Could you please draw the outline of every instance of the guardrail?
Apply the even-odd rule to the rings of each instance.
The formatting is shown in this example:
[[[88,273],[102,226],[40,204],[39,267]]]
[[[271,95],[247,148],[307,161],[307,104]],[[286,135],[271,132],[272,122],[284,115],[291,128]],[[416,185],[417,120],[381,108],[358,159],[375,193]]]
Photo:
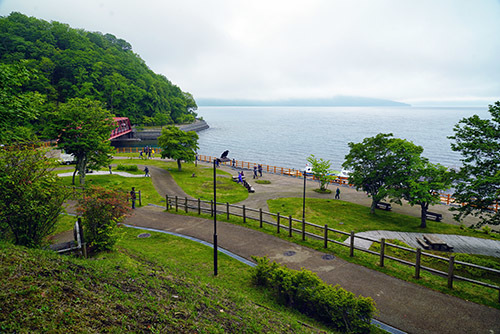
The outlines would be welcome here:
[[[268,173],[283,175],[295,177],[303,177],[303,173],[299,170],[296,169],[264,164],[260,164],[262,167],[262,171]],[[259,163],[236,160],[232,161],[221,162],[222,165],[238,168],[245,168],[250,170],[259,165]],[[440,193],[440,198],[441,204],[452,206],[460,206],[465,205],[462,203],[457,203],[451,194],[444,193]],[[120,148],[116,148],[117,153],[138,153],[144,149],[141,147],[124,147]],[[335,184],[352,187],[354,186],[348,183],[348,178],[339,176],[335,179],[331,180],[329,184]],[[197,157],[197,161],[211,163],[218,157],[199,154]],[[489,208],[497,213],[500,208],[500,204],[496,203]],[[161,148],[155,148],[155,153],[159,155],[162,151]],[[311,179],[316,180],[316,178],[312,175]]]
[[[452,290],[454,280],[459,280],[498,290],[498,303],[500,303],[500,286],[464,276],[456,275],[457,265],[464,266],[484,271],[500,277],[500,270],[455,260],[454,254],[448,258],[424,252],[419,248],[415,249],[401,246],[387,242],[383,239],[379,240],[355,235],[354,231],[346,232],[330,228],[327,224],[322,226],[289,216],[282,216],[279,212],[275,214],[259,209],[248,208],[244,205],[235,205],[227,203],[218,203],[214,205],[213,200],[209,201],[197,199],[182,198],[166,195],[166,211],[174,209],[177,213],[181,209],[187,213],[191,211],[198,214],[207,213],[213,216],[215,211],[217,215],[224,215],[228,221],[231,215],[242,218],[244,224],[251,220],[258,222],[261,229],[265,224],[275,227],[278,234],[284,232],[291,238],[294,233],[300,235],[302,239],[311,238],[323,241],[323,247],[328,248],[330,244],[349,248],[349,257],[354,257],[356,251],[368,253],[379,257],[379,266],[384,267],[385,258],[416,268],[414,278],[420,279],[422,269],[432,274],[447,278],[447,287]],[[385,254],[388,246],[413,254],[415,258],[414,262]],[[448,271],[442,271],[422,264],[422,257],[438,260],[447,267]],[[375,251],[356,246],[356,239],[369,241],[380,245],[380,251]],[[347,237],[349,242],[338,241],[343,237]],[[334,240],[332,236],[338,236]]]

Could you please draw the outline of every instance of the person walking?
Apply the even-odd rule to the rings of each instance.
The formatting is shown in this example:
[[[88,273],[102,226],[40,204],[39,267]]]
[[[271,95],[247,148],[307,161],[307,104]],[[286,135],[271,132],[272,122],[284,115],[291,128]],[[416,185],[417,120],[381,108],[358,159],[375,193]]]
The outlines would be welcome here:
[[[335,197],[335,199],[340,199],[340,191],[339,187],[337,187]]]
[[[257,178],[257,166],[254,166],[253,169],[253,179]]]
[[[132,205],[132,209],[135,209],[135,205],[136,197],[135,187],[132,187],[132,190],[130,192],[130,197]]]
[[[108,167],[109,169],[109,173],[112,174],[112,166],[110,165]]]
[[[262,171],[263,169],[261,164],[258,165],[258,171],[261,178],[262,176]]]
[[[146,165],[144,169],[145,175],[143,176],[147,177],[150,177],[149,172],[149,170],[147,166]]]

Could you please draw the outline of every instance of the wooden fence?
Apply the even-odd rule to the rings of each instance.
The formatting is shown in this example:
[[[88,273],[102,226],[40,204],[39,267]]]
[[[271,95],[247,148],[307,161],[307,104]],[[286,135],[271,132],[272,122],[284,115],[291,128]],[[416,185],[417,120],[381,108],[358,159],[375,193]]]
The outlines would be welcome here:
[[[349,248],[349,256],[354,257],[356,251],[365,252],[379,257],[379,266],[384,267],[385,258],[416,268],[414,278],[419,279],[422,270],[448,279],[447,287],[452,289],[454,280],[459,280],[486,287],[498,290],[498,303],[500,303],[500,286],[457,275],[454,272],[458,265],[481,270],[500,276],[500,270],[494,269],[456,260],[454,254],[448,258],[424,252],[420,248],[414,249],[393,244],[388,242],[384,239],[379,240],[358,236],[352,231],[350,233],[330,228],[326,224],[322,226],[288,216],[282,216],[279,212],[275,214],[265,211],[227,203],[216,203],[216,214],[224,216],[228,221],[231,215],[242,218],[244,224],[251,220],[258,222],[261,229],[264,224],[275,227],[277,233],[286,233],[291,238],[293,234],[300,235],[302,239],[311,238],[323,241],[323,247],[328,248],[330,244]],[[209,213],[212,217],[214,213],[214,204],[212,200],[208,201],[197,199],[182,198],[166,195],[166,209],[178,211],[201,213]],[[414,254],[415,258],[414,262],[391,256],[385,254],[388,246]],[[449,270],[445,271],[422,265],[422,257],[426,257],[443,262]],[[371,241],[380,245],[380,251],[378,252],[356,246],[356,239]],[[332,236],[338,236],[338,240],[345,236],[349,239],[348,243],[333,239]]]

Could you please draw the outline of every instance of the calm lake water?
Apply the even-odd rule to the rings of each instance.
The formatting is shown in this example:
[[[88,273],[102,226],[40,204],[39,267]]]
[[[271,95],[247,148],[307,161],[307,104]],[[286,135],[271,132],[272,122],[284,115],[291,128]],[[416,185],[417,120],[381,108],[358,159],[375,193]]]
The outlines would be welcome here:
[[[340,169],[348,150],[348,142],[361,142],[365,137],[370,137],[380,133],[392,133],[396,137],[406,139],[424,148],[423,155],[433,162],[452,167],[460,165],[460,155],[451,150],[448,136],[453,135],[453,127],[463,118],[476,114],[483,118],[489,118],[488,108],[447,108],[401,107],[200,107],[196,112],[206,120],[210,128],[199,133],[199,154],[218,156],[225,150],[229,150],[229,157],[239,160],[261,163],[283,167],[303,169],[307,162],[307,157],[311,155],[331,161],[333,169]]]

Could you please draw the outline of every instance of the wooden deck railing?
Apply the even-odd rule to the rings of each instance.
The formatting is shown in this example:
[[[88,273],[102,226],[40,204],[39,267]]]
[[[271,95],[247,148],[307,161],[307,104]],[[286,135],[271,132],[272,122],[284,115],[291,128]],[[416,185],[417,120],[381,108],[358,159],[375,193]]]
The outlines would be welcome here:
[[[258,209],[249,208],[244,205],[235,205],[227,203],[216,203],[216,214],[223,216],[229,221],[231,216],[240,217],[245,225],[251,221],[258,222],[260,229],[266,224],[274,227],[277,233],[286,233],[291,238],[293,234],[300,235],[302,240],[309,238],[323,241],[323,247],[328,248],[330,244],[349,248],[349,256],[354,257],[356,251],[365,252],[379,257],[379,266],[384,267],[385,260],[389,259],[415,268],[414,278],[420,279],[421,270],[446,278],[448,288],[452,289],[454,280],[458,280],[498,290],[498,303],[500,303],[500,286],[475,279],[454,274],[457,265],[466,266],[500,276],[500,270],[455,260],[454,254],[448,258],[424,252],[420,248],[414,249],[405,247],[390,243],[384,239],[378,240],[367,237],[358,236],[353,231],[347,232],[330,228],[326,224],[322,226],[289,216],[284,216],[279,213],[273,213]],[[214,202],[198,199],[182,198],[166,195],[166,210],[171,210],[197,213],[199,215],[203,213],[214,215]],[[388,246],[414,254],[415,262],[384,254]],[[422,265],[422,257],[427,257],[441,262],[449,270],[443,271]],[[380,244],[380,251],[374,251],[356,246],[356,240],[366,240],[370,242]],[[348,238],[348,243],[339,240],[344,237]]]

